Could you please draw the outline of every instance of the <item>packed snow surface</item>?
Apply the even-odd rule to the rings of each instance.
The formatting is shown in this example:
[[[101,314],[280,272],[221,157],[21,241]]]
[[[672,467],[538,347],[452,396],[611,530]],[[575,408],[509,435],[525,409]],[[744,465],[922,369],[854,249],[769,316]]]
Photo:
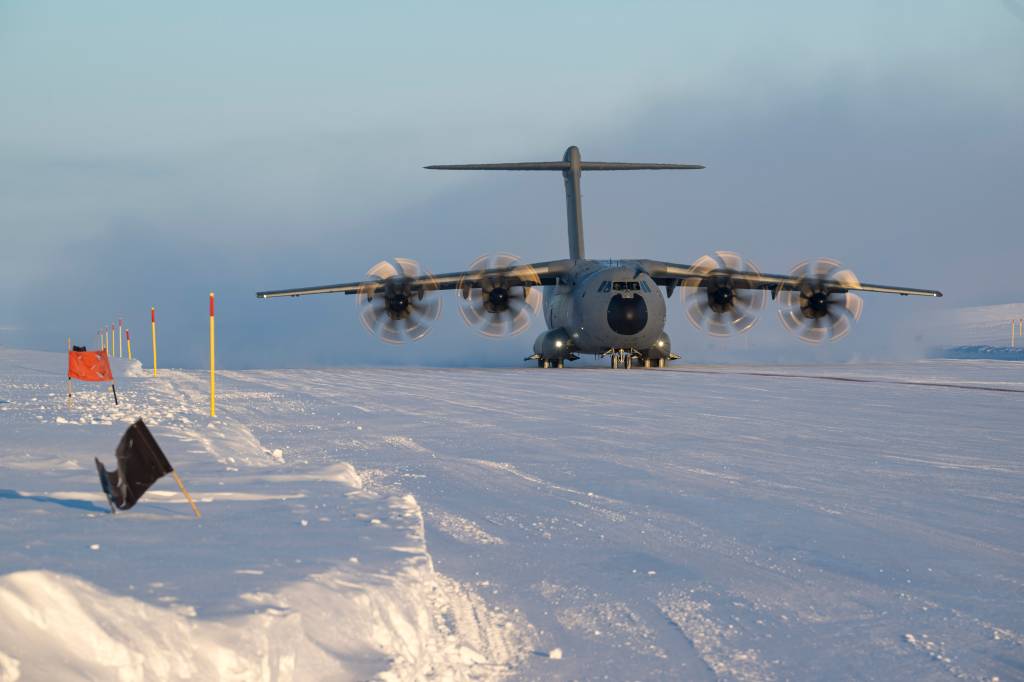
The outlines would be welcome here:
[[[611,679],[761,680],[820,679],[1014,680],[1024,672],[1024,365],[985,361],[939,361],[831,366],[683,366],[672,370],[540,369],[360,369],[220,372],[217,418],[208,417],[204,372],[163,371],[155,379],[136,364],[116,363],[120,407],[101,386],[77,384],[70,408],[65,397],[62,355],[0,350],[0,680],[105,679]],[[100,492],[92,457],[114,467],[113,451],[127,422],[142,416],[203,510],[198,521],[170,478],[160,480],[135,509],[112,516]]]

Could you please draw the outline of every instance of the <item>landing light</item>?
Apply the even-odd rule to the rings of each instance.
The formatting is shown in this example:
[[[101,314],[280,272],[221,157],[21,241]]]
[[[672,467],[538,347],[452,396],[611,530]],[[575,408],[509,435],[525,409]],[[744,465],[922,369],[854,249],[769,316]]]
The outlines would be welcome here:
[[[663,347],[664,346],[664,342],[663,340],[659,340],[657,343],[657,344],[659,347]]]
[[[563,342],[560,340],[556,340],[555,345],[556,348],[560,348],[563,346]]]

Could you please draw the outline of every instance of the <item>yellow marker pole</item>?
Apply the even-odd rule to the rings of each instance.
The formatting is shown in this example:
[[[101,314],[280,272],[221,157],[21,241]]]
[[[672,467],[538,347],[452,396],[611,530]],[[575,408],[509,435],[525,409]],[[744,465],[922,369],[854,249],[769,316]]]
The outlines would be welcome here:
[[[1015,321],[1011,320],[1011,348],[1015,348],[1015,337],[1017,326]]]
[[[118,325],[118,357],[123,359],[123,349],[124,351],[123,342],[123,320],[119,318]]]
[[[210,328],[210,417],[216,417],[215,404],[215,325],[214,302],[214,293],[210,292],[209,307],[210,318],[209,322]]]
[[[156,336],[155,313],[155,307],[151,307],[151,330],[152,342],[153,364],[153,376],[157,377],[157,345]]]
[[[131,360],[133,359],[132,351],[131,347],[130,330],[126,329],[125,331],[126,343],[127,345],[128,359]]]

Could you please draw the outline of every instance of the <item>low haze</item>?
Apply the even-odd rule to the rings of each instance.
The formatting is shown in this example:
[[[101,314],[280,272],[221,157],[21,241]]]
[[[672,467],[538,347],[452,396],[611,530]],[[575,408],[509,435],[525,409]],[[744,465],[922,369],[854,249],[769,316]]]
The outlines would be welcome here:
[[[229,367],[402,363],[518,365],[544,324],[538,319],[523,335],[500,341],[483,340],[463,325],[449,292],[442,319],[425,341],[401,347],[385,346],[361,329],[354,296],[258,301],[254,291],[355,280],[382,257],[413,257],[435,272],[463,269],[482,252],[506,251],[531,261],[564,258],[567,246],[561,177],[550,173],[460,174],[422,170],[431,163],[555,160],[573,143],[591,160],[703,163],[703,172],[585,174],[583,212],[588,257],[648,257],[687,263],[714,249],[738,250],[769,272],[783,272],[808,257],[837,257],[869,282],[943,289],[941,300],[866,295],[865,316],[847,340],[822,350],[789,339],[769,311],[750,335],[725,342],[708,340],[690,327],[676,296],[670,299],[668,332],[685,360],[882,358],[922,352],[927,343],[913,322],[952,307],[1024,301],[1022,208],[1024,128],[1024,7],[1016,1],[864,3],[843,7],[818,3],[588,3],[584,12],[565,4],[517,3],[514,10],[469,3],[389,4],[305,3],[299,7],[265,3],[173,4],[0,2],[0,204],[0,287],[0,345],[59,351],[66,336],[92,344],[97,328],[122,316],[133,331],[138,356],[148,364],[148,311],[158,307],[161,364],[192,367],[205,364],[207,292],[217,291],[219,362]]]

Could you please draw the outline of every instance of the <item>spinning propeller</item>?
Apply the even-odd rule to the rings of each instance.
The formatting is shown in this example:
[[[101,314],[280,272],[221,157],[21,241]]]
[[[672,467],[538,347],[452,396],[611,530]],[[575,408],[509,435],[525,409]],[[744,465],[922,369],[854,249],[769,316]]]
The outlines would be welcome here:
[[[844,289],[859,286],[859,281],[851,270],[843,268],[837,261],[822,258],[815,261],[805,261],[792,268],[791,276],[800,280],[796,290],[784,290],[779,293],[780,318],[784,326],[804,341],[816,343],[828,338],[835,341],[849,332],[851,321],[859,320],[864,300],[858,295]]]
[[[461,278],[458,287],[460,292],[459,313],[467,324],[483,335],[492,337],[517,335],[529,326],[530,316],[540,310],[541,294],[534,287],[540,285],[540,279],[534,270],[527,265],[519,264],[518,257],[508,254],[482,255],[469,266],[467,274]],[[516,274],[496,272],[513,268]]]
[[[759,274],[760,270],[750,261],[735,253],[717,250],[713,255],[703,255],[691,266],[695,273],[682,281],[682,300],[688,318],[695,327],[716,336],[726,336],[743,333],[752,328],[756,322],[758,312],[764,307],[768,293],[763,289],[745,288],[752,285],[740,275],[730,274],[739,271]]]
[[[437,285],[430,273],[422,269],[415,260],[396,258],[391,261],[380,261],[367,272],[366,279],[374,281],[363,286],[357,293],[357,300],[362,309],[359,317],[367,331],[386,342],[395,344],[422,339],[429,331],[431,323],[437,320],[441,311],[441,300],[436,296]]]

